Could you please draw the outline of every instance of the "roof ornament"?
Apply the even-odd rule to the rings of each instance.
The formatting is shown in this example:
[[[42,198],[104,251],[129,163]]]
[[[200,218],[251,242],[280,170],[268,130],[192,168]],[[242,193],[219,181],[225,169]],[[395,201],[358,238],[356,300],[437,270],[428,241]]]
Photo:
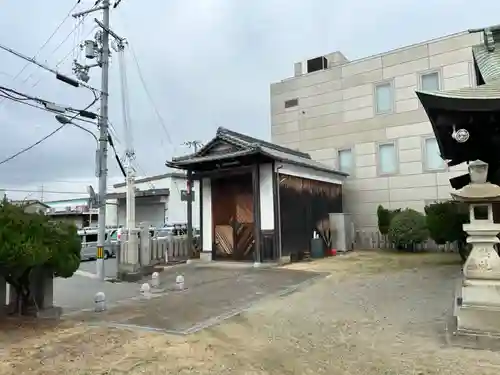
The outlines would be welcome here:
[[[490,28],[485,28],[483,32],[484,38],[484,42],[488,51],[490,52],[494,52],[495,50],[495,41],[493,35],[492,29]]]
[[[484,27],[486,28],[468,29],[469,33],[475,33],[482,32],[483,36],[484,44],[488,52],[494,52],[495,50],[495,37],[494,33],[498,33],[499,30],[500,32],[500,25],[494,25],[496,26]]]
[[[464,128],[457,130],[456,129],[455,125],[453,125],[453,131],[451,135],[451,136],[456,142],[460,143],[464,143],[468,141],[470,136],[469,132],[465,129]]]

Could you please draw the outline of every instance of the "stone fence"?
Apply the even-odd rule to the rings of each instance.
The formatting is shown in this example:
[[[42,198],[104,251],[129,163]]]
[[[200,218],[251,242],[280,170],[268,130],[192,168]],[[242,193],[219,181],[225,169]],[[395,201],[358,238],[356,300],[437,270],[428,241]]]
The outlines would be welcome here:
[[[353,246],[356,249],[391,249],[395,248],[394,244],[387,238],[389,237],[383,235],[378,232],[366,231],[357,230]],[[456,243],[448,243],[444,245],[438,245],[432,240],[428,240],[424,243],[415,245],[415,251],[425,251],[448,252],[457,252],[458,248]]]
[[[127,238],[127,234],[123,234],[120,243],[119,251],[117,251],[118,264],[136,264],[141,267],[148,266],[152,266],[160,264],[167,264],[183,262],[191,258],[196,257],[198,248],[199,238],[195,237],[190,247],[187,235],[160,237],[151,238],[146,235],[142,235],[138,241],[132,245]],[[129,246],[137,246],[137,251],[129,251]]]
[[[179,236],[175,236],[154,238],[149,240],[150,256],[150,264],[168,263],[176,263],[186,261],[191,257],[192,246],[189,246],[188,240],[186,235]]]

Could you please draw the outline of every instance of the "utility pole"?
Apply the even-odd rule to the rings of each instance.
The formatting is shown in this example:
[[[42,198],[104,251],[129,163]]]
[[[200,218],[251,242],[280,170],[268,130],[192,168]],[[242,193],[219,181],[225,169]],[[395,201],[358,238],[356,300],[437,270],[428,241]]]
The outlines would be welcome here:
[[[118,39],[115,33],[110,30],[110,0],[102,0],[101,6],[82,12],[72,15],[76,18],[98,10],[103,10],[103,15],[102,22],[94,19],[97,24],[101,27],[102,32],[96,34],[96,41],[92,40],[85,41],[85,56],[90,59],[97,57],[94,54],[98,53],[98,62],[92,65],[84,66],[75,61],[75,66],[74,70],[77,75],[88,79],[87,73],[89,69],[98,66],[101,68],[101,87],[100,110],[100,116],[98,120],[99,131],[99,148],[96,157],[96,174],[98,178],[98,186],[97,203],[99,208],[98,213],[98,228],[96,272],[100,280],[105,280],[104,255],[104,250],[106,231],[106,206],[107,184],[108,124],[109,70],[109,59],[110,55],[109,40],[110,35]]]
[[[133,145],[133,133],[130,124],[130,118],[128,96],[127,74],[124,54],[124,50],[126,43],[125,39],[120,39],[114,48],[118,53],[119,59],[121,86],[122,112],[126,146],[125,155],[126,187],[126,229],[128,245],[128,255],[127,253],[128,264],[125,266],[123,262],[118,265],[118,273],[120,274],[122,270],[130,270],[130,265],[132,265],[132,273],[139,265],[139,258],[136,250],[138,245],[138,234],[139,230],[136,226],[135,203],[135,171],[133,165],[135,158],[135,153]]]
[[[105,280],[104,253],[104,248],[106,232],[106,206],[107,184],[107,171],[108,133],[108,107],[109,73],[109,40],[110,6],[109,0],[103,0],[103,23],[101,67],[101,92],[100,115],[98,124],[100,129],[99,140],[99,183],[98,187],[99,201],[98,226],[97,259],[96,265],[97,267],[96,273],[101,280]]]
[[[202,144],[200,141],[196,140],[192,140],[190,141],[186,141],[182,144],[188,147],[193,149],[195,154],[198,150],[198,148],[202,146]]]

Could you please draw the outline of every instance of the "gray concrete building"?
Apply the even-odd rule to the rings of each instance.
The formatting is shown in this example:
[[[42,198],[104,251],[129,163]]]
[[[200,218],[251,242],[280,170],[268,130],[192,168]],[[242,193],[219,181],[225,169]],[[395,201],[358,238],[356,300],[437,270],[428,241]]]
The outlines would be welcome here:
[[[416,96],[415,90],[452,90],[475,84],[471,47],[482,42],[482,35],[464,32],[400,48],[377,55],[350,61],[340,51],[295,64],[294,76],[271,85],[271,108],[272,142],[309,153],[312,158],[350,174],[344,186],[344,201],[346,212],[351,212],[357,230],[377,231],[376,209],[379,204],[389,208],[412,208],[422,212],[426,203],[450,198],[449,178],[464,173],[466,164],[448,168],[442,159],[428,118]]]

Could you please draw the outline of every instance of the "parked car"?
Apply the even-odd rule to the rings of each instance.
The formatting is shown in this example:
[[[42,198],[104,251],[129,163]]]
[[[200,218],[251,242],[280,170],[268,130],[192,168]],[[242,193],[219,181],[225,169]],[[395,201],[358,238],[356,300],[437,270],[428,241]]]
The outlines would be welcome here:
[[[85,228],[78,231],[78,235],[80,236],[81,240],[81,260],[92,260],[97,258],[97,244],[98,228]],[[106,229],[106,234],[104,248],[104,258],[116,257],[117,247],[117,242],[118,228],[113,229]]]

